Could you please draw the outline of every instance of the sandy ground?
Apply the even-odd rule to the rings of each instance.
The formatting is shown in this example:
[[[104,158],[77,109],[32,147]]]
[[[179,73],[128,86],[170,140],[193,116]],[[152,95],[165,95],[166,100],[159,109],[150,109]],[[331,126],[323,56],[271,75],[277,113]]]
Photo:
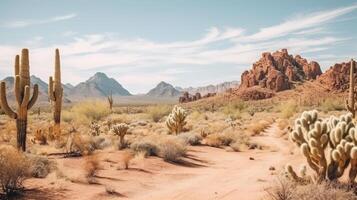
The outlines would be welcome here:
[[[244,152],[230,152],[224,149],[202,146],[190,147],[187,158],[179,164],[166,163],[159,158],[153,157],[142,159],[135,159],[130,166],[130,170],[124,170],[121,161],[122,152],[118,151],[106,152],[99,152],[101,167],[97,178],[98,184],[86,184],[83,175],[83,159],[77,158],[56,159],[63,170],[68,179],[57,179],[54,173],[43,179],[31,179],[26,182],[26,188],[30,188],[25,199],[87,199],[91,200],[108,199],[140,199],[144,200],[155,199],[199,200],[222,199],[237,199],[246,200],[261,199],[264,195],[264,188],[268,187],[276,177],[277,173],[288,163],[298,163],[300,158],[290,152],[291,142],[279,137],[280,131],[274,123],[261,136],[253,137],[251,140],[271,148],[264,150],[251,150]],[[117,192],[108,195],[105,188],[112,188]],[[272,166],[276,170],[269,170]]]

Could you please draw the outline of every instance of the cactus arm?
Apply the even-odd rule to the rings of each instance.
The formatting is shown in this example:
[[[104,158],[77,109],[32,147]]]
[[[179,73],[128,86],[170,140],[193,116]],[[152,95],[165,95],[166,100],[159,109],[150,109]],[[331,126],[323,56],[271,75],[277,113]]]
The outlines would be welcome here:
[[[24,89],[24,96],[23,100],[21,104],[21,108],[26,108],[26,110],[29,102],[30,96],[30,88],[27,84]]]
[[[22,101],[21,92],[20,92],[21,90],[20,77],[21,76],[17,75],[15,77],[15,83],[14,87],[16,100],[18,102],[19,106]]]
[[[39,91],[38,89],[38,85],[36,84],[35,83],[33,90],[33,94],[30,100],[28,105],[28,109],[31,109],[37,100]]]
[[[0,91],[1,103],[1,107],[8,116],[14,119],[18,118],[17,117],[17,114],[9,107],[6,95],[6,84],[5,82],[1,82]]]
[[[19,68],[20,64],[19,59],[19,55],[16,55],[15,60],[15,66],[14,64],[15,72],[15,76],[19,75]]]
[[[51,101],[55,101],[54,90],[53,79],[52,75],[50,78],[49,76],[49,80],[48,93],[49,98]]]

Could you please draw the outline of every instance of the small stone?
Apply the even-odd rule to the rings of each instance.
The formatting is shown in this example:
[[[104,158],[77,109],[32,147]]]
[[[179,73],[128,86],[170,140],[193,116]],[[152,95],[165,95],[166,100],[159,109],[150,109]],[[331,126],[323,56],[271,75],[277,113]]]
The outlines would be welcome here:
[[[252,157],[249,157],[249,160],[256,160]]]

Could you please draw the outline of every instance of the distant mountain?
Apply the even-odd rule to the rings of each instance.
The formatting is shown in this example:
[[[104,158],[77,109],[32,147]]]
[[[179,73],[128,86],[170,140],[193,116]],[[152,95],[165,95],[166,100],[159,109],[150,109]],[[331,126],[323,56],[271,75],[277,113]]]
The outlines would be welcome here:
[[[170,84],[167,83],[163,81],[161,81],[156,87],[152,89],[146,94],[147,96],[158,97],[176,97],[180,95],[180,91],[176,89]]]
[[[229,82],[226,82],[215,85],[211,85],[200,87],[195,87],[183,88],[177,87],[175,88],[182,92],[186,91],[193,95],[194,94],[198,92],[202,95],[202,96],[207,94],[208,93],[221,93],[226,91],[231,88],[234,88],[239,86],[239,82],[237,81],[233,81]]]
[[[127,90],[113,78],[109,78],[106,74],[99,72],[97,72],[97,73],[86,81],[80,83],[71,89],[69,91],[69,98],[72,99],[94,98],[99,98],[108,96],[111,92],[115,96],[129,96],[131,95],[128,90]]]

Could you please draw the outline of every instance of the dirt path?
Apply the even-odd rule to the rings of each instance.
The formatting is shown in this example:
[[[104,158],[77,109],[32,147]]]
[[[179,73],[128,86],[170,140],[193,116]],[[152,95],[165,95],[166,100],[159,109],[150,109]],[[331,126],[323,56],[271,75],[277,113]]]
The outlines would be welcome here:
[[[101,153],[103,158],[102,164],[103,168],[100,172],[97,185],[91,185],[80,183],[73,183],[68,181],[62,185],[63,195],[72,199],[135,199],[171,199],[184,200],[188,199],[192,200],[199,199],[234,199],[251,200],[260,199],[264,194],[264,187],[268,186],[269,182],[275,178],[274,174],[295,156],[289,154],[289,142],[279,137],[280,131],[275,123],[260,136],[251,138],[253,141],[270,147],[270,150],[252,150],[245,152],[228,152],[223,149],[201,146],[191,147],[187,158],[181,164],[171,164],[163,162],[161,159],[153,157],[139,161],[135,161],[131,166],[132,170],[116,170],[120,165],[120,152],[105,152]],[[66,168],[71,169],[70,174],[81,174],[82,159],[67,159],[62,161]],[[46,187],[45,183],[48,182],[49,178],[40,181],[32,179],[29,184],[33,186]],[[109,186],[115,189],[118,193],[114,195],[107,195],[104,188]],[[268,170],[271,167],[275,167],[275,171]]]

